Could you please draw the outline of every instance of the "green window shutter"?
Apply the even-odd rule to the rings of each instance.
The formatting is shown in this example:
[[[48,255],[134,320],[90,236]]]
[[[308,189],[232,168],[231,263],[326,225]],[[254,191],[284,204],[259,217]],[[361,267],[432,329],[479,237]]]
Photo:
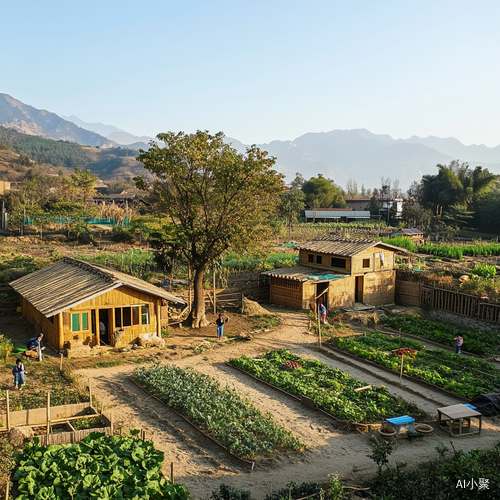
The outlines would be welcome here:
[[[88,330],[88,313],[82,313],[82,330]]]
[[[72,316],[72,330],[73,332],[77,332],[80,331],[80,325],[79,316],[81,316],[77,313],[73,313]]]

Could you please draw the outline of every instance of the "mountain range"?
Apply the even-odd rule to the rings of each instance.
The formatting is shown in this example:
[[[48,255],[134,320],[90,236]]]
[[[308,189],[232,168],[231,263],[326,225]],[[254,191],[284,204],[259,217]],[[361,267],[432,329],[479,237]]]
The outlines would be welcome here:
[[[291,181],[297,172],[308,178],[322,174],[343,187],[350,177],[356,180],[360,188],[362,183],[367,188],[379,186],[381,176],[400,180],[400,185],[404,190],[414,180],[419,180],[424,174],[436,174],[436,164],[448,163],[453,160],[467,161],[472,167],[480,165],[496,174],[500,174],[500,145],[492,148],[484,145],[467,146],[454,138],[440,138],[431,136],[424,138],[414,136],[408,139],[394,139],[388,135],[372,133],[365,129],[355,129],[305,134],[291,141],[275,141],[257,146],[277,158],[276,169],[285,175],[287,181]],[[61,117],[53,113],[27,105],[5,94],[0,94],[0,125],[14,129],[21,133],[86,145],[115,149],[121,146],[134,149],[147,149],[147,142],[153,138],[146,136],[136,136],[114,126],[100,123],[87,123],[75,116]],[[238,151],[244,152],[247,146],[236,139],[226,138]],[[113,177],[113,167],[100,169],[108,177]],[[120,164],[120,177],[126,176],[126,167]],[[135,164],[133,170],[138,171]]]

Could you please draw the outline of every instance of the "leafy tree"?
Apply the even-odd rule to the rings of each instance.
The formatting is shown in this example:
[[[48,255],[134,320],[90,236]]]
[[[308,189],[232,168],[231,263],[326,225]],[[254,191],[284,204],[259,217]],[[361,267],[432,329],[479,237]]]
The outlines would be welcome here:
[[[243,155],[224,142],[225,135],[221,132],[211,136],[207,131],[190,134],[169,132],[157,135],[157,139],[165,144],[163,148],[153,140],[148,151],[141,150],[138,159],[154,179],[150,187],[155,196],[159,210],[167,216],[168,222],[165,237],[150,244],[168,248],[183,255],[191,264],[194,271],[194,301],[191,313],[192,327],[207,326],[203,290],[203,276],[211,262],[230,249],[239,252],[257,247],[259,240],[265,235],[264,222],[279,199],[279,194],[283,189],[283,176],[272,169],[276,159],[254,146],[249,147]],[[136,180],[138,188],[148,189],[145,179],[139,176]]]
[[[298,172],[297,171],[296,176],[292,182],[291,181],[291,186],[296,189],[301,189],[305,182],[306,182],[304,177],[303,176],[303,175]]]
[[[312,177],[301,187],[306,196],[306,205],[310,208],[323,208],[336,207],[341,208],[346,206],[343,190],[336,185],[333,180],[324,178],[322,174],[318,174],[318,177]]]
[[[349,178],[346,184],[346,188],[345,193],[346,191],[346,196],[351,197],[357,197],[358,195],[358,186],[357,181],[353,178]],[[364,185],[363,188],[364,190]]]
[[[305,200],[305,196],[303,192],[299,190],[289,191],[280,193],[280,202],[277,208],[279,217],[285,219],[289,232],[289,238],[290,236],[293,223],[297,221],[300,214],[304,209],[305,205],[304,200]]]
[[[95,175],[88,169],[84,172],[79,168],[77,168],[70,178],[71,185],[75,187],[79,195],[82,196],[85,202],[88,202],[97,192],[94,188],[95,183],[98,177]]]

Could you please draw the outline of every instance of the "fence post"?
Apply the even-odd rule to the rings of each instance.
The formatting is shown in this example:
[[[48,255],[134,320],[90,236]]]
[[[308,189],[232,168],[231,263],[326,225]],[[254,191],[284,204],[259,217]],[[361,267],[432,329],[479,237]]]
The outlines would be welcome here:
[[[9,391],[10,390],[6,390],[6,421],[7,431],[10,431],[10,414],[9,416],[10,410]]]

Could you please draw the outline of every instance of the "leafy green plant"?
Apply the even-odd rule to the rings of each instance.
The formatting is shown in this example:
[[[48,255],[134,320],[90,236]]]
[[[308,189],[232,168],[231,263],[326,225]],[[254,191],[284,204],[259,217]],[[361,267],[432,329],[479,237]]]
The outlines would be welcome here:
[[[379,472],[383,466],[388,467],[389,461],[389,456],[395,451],[396,447],[396,441],[392,440],[385,440],[378,443],[371,443],[372,453],[367,457],[372,459],[376,463],[379,468]]]
[[[213,491],[210,498],[212,500],[252,500],[252,496],[250,491],[246,490],[240,490],[223,483],[219,486],[219,490]]]
[[[339,369],[333,369],[314,359],[302,358],[293,354],[288,350],[276,350],[268,352],[258,360],[244,356],[231,360],[231,364],[254,375],[271,384],[299,397],[304,395],[312,399],[318,407],[342,420],[367,423],[379,421],[395,414],[408,414],[421,419],[427,419],[428,415],[414,404],[406,402],[403,398],[391,395],[385,387],[374,387],[361,391],[354,390],[367,385]],[[294,369],[288,368],[284,364],[296,363],[302,366]]]
[[[132,436],[106,436],[100,433],[93,433],[82,440],[81,444],[40,446],[37,438],[24,447],[23,452],[14,456],[18,467],[13,477],[20,493],[17,500],[26,500],[36,498],[42,500],[96,499],[109,500],[119,498],[153,499],[162,498],[169,498],[173,500],[188,500],[189,494],[184,486],[168,482],[165,478],[160,477],[161,465],[164,458],[164,453],[155,449],[153,443],[140,440]]]
[[[228,386],[223,387],[215,380],[209,376],[200,374],[190,368],[182,369],[175,366],[154,364],[153,366],[136,368],[133,373],[134,379],[167,404],[181,413],[192,422],[208,433],[235,454],[243,458],[247,458],[270,454],[279,449],[290,450],[302,450],[305,446],[289,432],[273,421],[271,413],[263,414],[254,407],[250,399],[242,399],[234,389]]]
[[[493,278],[496,274],[496,268],[494,265],[482,264],[475,264],[471,272],[474,275],[483,276],[481,277],[489,278]]]
[[[13,348],[13,344],[11,340],[7,338],[0,338],[0,360],[5,363],[6,362],[9,355],[12,352]]]

